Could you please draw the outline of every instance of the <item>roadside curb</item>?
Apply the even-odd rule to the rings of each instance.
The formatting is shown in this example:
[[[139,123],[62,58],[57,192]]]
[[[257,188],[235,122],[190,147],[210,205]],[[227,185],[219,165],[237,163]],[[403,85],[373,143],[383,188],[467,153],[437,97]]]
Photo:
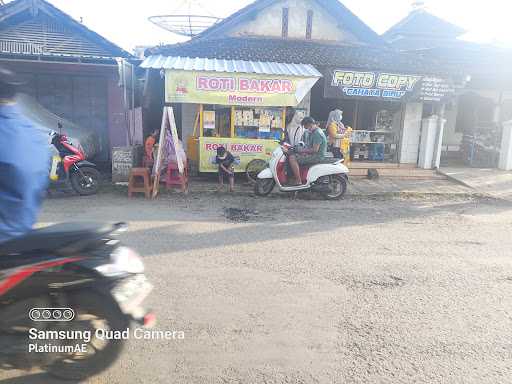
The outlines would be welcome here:
[[[492,196],[476,192],[437,192],[405,191],[393,191],[369,193],[352,193],[349,191],[341,200],[362,200],[366,199],[370,200],[383,199],[413,198],[420,199],[438,198],[479,199],[486,198],[497,199]],[[187,196],[178,190],[172,190],[168,191],[163,187],[159,196],[167,197],[190,196],[196,197],[199,195],[203,195],[224,197],[235,196],[245,196],[259,198],[263,199],[267,198],[293,198],[294,193],[283,193],[276,191],[265,197],[259,197],[251,190],[236,190],[232,193],[225,191],[218,192],[215,188],[191,189]],[[119,194],[123,194],[127,193],[127,186],[123,185],[109,184],[103,191]],[[298,195],[303,196],[310,195],[310,192],[303,192]]]
[[[471,185],[461,180],[446,173],[445,173],[438,169],[437,172],[442,175],[446,177],[449,180],[455,183],[468,188],[476,192],[473,193],[480,195],[482,199],[483,198],[489,198],[495,200],[511,203],[511,200],[503,197],[497,196],[492,193],[479,191],[478,189]]]
[[[445,177],[449,180],[458,184],[464,186],[473,190],[477,190],[474,187],[466,183],[461,180],[454,177],[448,174],[443,172],[439,169],[437,169],[437,173]]]

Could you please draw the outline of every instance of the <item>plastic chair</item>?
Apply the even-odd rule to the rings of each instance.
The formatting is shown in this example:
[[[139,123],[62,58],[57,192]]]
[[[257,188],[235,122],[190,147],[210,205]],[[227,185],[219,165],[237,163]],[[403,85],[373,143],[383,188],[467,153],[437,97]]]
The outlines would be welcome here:
[[[189,176],[188,169],[188,161],[184,161],[184,167],[183,174],[180,174],[179,170],[178,163],[174,161],[170,161],[168,165],[167,170],[166,186],[168,190],[169,189],[176,186],[180,186],[184,193],[188,193]]]

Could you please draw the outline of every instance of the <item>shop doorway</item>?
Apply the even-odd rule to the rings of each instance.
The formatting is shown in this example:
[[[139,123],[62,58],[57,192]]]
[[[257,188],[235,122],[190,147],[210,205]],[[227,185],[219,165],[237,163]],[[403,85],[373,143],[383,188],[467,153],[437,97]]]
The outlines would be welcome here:
[[[501,144],[502,131],[499,119],[496,115],[497,107],[496,101],[492,98],[482,96],[475,92],[468,92],[459,97],[456,111],[448,116],[443,141],[442,166],[464,166],[484,168],[494,168],[498,166]]]
[[[399,150],[403,119],[403,111],[401,103],[382,101],[357,101],[355,108],[353,132],[351,142],[351,160],[356,161],[388,163],[399,163]]]

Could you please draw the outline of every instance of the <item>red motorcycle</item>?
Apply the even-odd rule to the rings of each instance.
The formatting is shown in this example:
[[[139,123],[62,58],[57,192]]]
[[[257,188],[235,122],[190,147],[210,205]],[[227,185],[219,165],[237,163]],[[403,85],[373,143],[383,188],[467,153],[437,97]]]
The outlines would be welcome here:
[[[60,156],[55,156],[53,160],[50,172],[50,179],[54,182],[65,182],[69,181],[75,192],[82,196],[96,194],[99,188],[100,182],[100,174],[97,169],[96,165],[86,160],[86,156],[84,152],[80,147],[72,145],[66,136],[56,132],[51,132],[51,143],[57,150]]]

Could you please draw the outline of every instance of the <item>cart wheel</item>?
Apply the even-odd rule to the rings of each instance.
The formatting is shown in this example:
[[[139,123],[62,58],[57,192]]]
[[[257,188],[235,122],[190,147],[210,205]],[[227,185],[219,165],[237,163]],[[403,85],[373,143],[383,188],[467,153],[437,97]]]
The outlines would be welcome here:
[[[268,167],[268,163],[265,161],[261,159],[252,159],[248,164],[246,168],[246,173],[248,181],[252,184],[255,184],[257,179],[257,175],[262,171]]]

